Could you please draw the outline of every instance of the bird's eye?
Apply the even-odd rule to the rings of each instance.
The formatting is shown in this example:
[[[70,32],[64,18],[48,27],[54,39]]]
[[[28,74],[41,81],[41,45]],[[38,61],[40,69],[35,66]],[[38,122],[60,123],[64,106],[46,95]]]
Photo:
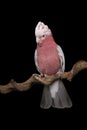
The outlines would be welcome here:
[[[42,35],[42,37],[45,37],[45,35]]]

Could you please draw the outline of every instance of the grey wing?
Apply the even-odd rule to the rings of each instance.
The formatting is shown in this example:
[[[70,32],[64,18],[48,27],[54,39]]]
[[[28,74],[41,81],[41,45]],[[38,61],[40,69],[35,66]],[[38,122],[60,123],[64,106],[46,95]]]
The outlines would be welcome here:
[[[65,70],[65,58],[62,48],[58,45],[57,49],[58,51],[58,55],[60,56],[61,66],[61,70],[60,71],[64,72]]]
[[[35,53],[34,58],[36,67],[39,73],[40,73],[40,72],[37,60],[37,50],[35,50]]]

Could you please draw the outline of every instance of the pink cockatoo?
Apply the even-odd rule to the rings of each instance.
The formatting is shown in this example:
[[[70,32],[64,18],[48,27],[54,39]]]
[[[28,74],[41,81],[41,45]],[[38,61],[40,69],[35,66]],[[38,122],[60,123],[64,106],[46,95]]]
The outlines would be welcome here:
[[[40,73],[40,74],[44,76],[48,76],[54,74],[62,72],[64,72],[65,68],[65,59],[64,54],[60,46],[55,43],[57,42],[55,42],[51,31],[47,25],[46,25],[42,22],[38,22],[38,23],[35,28],[35,35],[36,39],[37,47],[35,51],[35,62],[37,69]],[[59,79],[53,83],[49,86],[44,86],[43,90],[42,97],[40,105],[41,108],[47,109],[51,107],[51,106],[57,108],[70,108],[72,106],[72,102],[67,92],[61,79]]]

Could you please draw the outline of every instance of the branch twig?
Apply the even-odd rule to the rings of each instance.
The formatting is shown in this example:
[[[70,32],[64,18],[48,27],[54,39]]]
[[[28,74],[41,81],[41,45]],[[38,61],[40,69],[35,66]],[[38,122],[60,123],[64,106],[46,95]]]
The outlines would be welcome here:
[[[68,79],[66,80],[71,81],[75,75],[79,72],[84,69],[87,69],[87,62],[85,61],[79,61],[75,63],[70,71],[61,73],[59,74],[52,75],[47,77],[42,77],[39,75],[32,75],[27,81],[20,83],[18,83],[12,79],[8,84],[4,85],[0,85],[0,93],[5,93],[3,94],[11,92],[12,90],[16,89],[20,91],[25,91],[31,88],[33,82],[34,83],[40,83],[45,85],[49,85],[53,83],[53,82],[59,78],[64,79]]]

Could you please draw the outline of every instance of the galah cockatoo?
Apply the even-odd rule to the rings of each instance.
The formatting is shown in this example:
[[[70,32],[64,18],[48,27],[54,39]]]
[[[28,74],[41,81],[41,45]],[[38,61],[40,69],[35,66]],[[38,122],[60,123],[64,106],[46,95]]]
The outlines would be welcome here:
[[[47,25],[46,25],[42,22],[38,22],[38,23],[35,28],[35,35],[36,39],[37,47],[35,51],[35,62],[37,69],[40,73],[43,76],[47,76],[62,72],[64,72],[65,68],[65,59],[64,54],[60,46],[56,44],[55,40],[54,39],[51,31]],[[43,90],[42,97],[40,105],[41,108],[47,109],[51,107],[51,106],[57,108],[70,108],[72,106],[72,102],[67,92],[61,79],[59,79],[53,83],[49,86],[44,86]]]

